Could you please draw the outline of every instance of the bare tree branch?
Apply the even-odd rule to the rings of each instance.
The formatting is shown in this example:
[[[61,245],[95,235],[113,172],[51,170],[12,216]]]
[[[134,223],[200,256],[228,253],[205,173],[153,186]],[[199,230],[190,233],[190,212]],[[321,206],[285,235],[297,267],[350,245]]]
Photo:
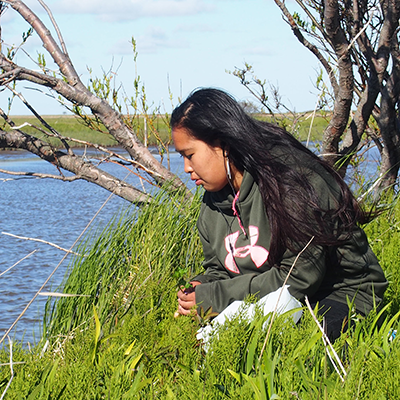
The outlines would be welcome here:
[[[321,53],[316,46],[311,43],[304,37],[292,16],[286,7],[283,1],[278,0],[274,0],[275,2],[282,11],[283,14],[287,20],[294,34],[301,44],[311,51],[317,58],[321,63],[327,73],[334,91],[337,92],[339,88],[335,76],[334,72],[331,66],[328,61]]]
[[[398,178],[400,159],[400,103],[399,99],[400,71],[399,31],[400,1],[394,0],[296,0],[305,14],[305,19],[299,15],[294,19],[288,10],[286,4],[280,0],[275,0],[285,18],[290,25],[295,35],[304,46],[312,50],[304,36],[323,45],[320,54],[313,52],[328,74],[332,88],[334,102],[332,116],[323,138],[323,155],[331,164],[339,163],[341,167],[339,172],[344,176],[348,165],[354,154],[363,146],[362,137],[367,133],[368,137],[376,143],[382,157],[379,190],[392,187]],[[371,117],[378,123],[379,133],[372,138],[368,133],[372,131],[370,124],[375,124]],[[349,116],[354,97],[356,108],[354,115]],[[336,78],[332,79],[334,70]]]
[[[35,249],[30,253],[25,256],[21,259],[15,263],[10,267],[0,273],[0,277],[7,273],[8,272],[23,261],[38,251]]]
[[[167,169],[158,161],[154,157],[146,147],[142,145],[135,135],[123,121],[120,114],[116,111],[104,100],[94,95],[83,85],[68,56],[59,47],[41,20],[28,8],[24,2],[17,0],[9,0],[6,2],[29,23],[38,34],[44,46],[60,69],[61,73],[67,80],[57,78],[48,74],[36,72],[16,65],[2,54],[0,56],[0,67],[3,71],[3,74],[14,74],[14,80],[26,80],[49,88],[55,91],[73,104],[88,107],[95,116],[99,118],[109,132],[139,165],[143,165],[148,170],[153,171],[152,175],[158,185],[168,182],[177,189],[187,189],[178,177]],[[9,75],[4,77],[9,82]]]
[[[17,0],[7,0],[7,3],[25,19],[29,23],[39,36],[42,41],[45,48],[54,61],[59,66],[61,73],[68,79],[68,83],[81,89],[85,88],[80,79],[67,54],[63,53],[53,38],[50,32],[43,23],[29,7],[24,2]]]
[[[339,89],[335,94],[335,105],[331,119],[325,131],[323,142],[323,152],[327,154],[338,154],[339,140],[345,129],[349,118],[353,95],[353,80],[352,64],[349,55],[349,45],[345,35],[340,25],[340,19],[338,1],[330,1],[325,3],[324,8],[324,15],[326,31],[333,46],[338,61],[339,81]],[[326,158],[333,166],[337,161],[339,157],[327,157]]]
[[[62,46],[63,53],[69,57],[68,54],[65,43],[60,30],[51,11],[47,5],[45,4],[43,0],[38,0],[39,2],[46,11],[55,29],[60,42],[61,48]]]
[[[158,175],[153,171],[148,169],[134,160],[125,157],[103,146],[99,145],[86,141],[64,136],[59,134],[60,133],[54,134],[50,133],[39,127],[30,123],[26,122],[21,125],[17,127],[11,118],[5,114],[3,110],[0,107],[0,115],[11,127],[14,130],[20,131],[21,128],[28,126],[33,128],[39,131],[49,137],[53,137],[62,140],[76,143],[80,145],[85,145],[85,146],[94,148],[100,151],[109,155],[109,157],[113,157],[120,160],[128,165],[131,165],[136,168],[142,170],[151,176]],[[152,182],[139,175],[132,171],[130,171],[134,174],[148,182],[149,184],[153,184]],[[108,161],[105,158],[104,161]],[[23,134],[23,132],[19,132]]]
[[[82,178],[76,175],[71,176],[67,177],[66,176],[50,174],[36,173],[34,172],[12,171],[1,169],[0,168],[0,173],[6,174],[14,176],[30,177],[34,177],[40,179],[44,179],[49,178],[57,180],[61,180],[67,182],[71,182],[76,180],[83,179]]]
[[[138,204],[144,204],[151,200],[150,196],[133,187],[133,186],[107,173],[77,157],[66,154],[60,151],[55,151],[44,141],[18,131],[10,132],[5,132],[0,129],[0,147],[12,147],[27,150],[58,167],[71,172],[78,176],[79,178],[98,185],[119,196],[131,202]]]
[[[60,139],[61,143],[63,144],[69,155],[73,155],[73,153],[71,149],[66,140],[63,139],[59,133],[46,122],[44,118],[41,117],[39,113],[37,113],[35,109],[30,105],[22,95],[23,94],[19,93],[7,84],[2,84],[8,89],[16,96],[21,99],[21,100],[24,104],[41,123],[56,137]]]
[[[75,252],[70,249],[66,249],[55,244],[51,242],[46,241],[41,239],[36,238],[32,238],[28,237],[20,236],[5,232],[1,232],[1,234],[5,235],[19,239],[30,241],[33,241],[46,244],[56,248],[62,251],[73,254],[79,256],[83,256],[80,254]]]

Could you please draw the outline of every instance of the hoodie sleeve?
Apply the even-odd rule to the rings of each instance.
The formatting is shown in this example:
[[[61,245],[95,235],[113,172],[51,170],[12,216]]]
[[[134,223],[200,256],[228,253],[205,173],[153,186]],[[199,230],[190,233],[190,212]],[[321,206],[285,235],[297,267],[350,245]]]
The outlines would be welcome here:
[[[209,240],[206,238],[205,233],[198,222],[197,226],[203,249],[204,259],[203,265],[205,272],[191,279],[191,281],[197,281],[202,283],[207,283],[219,280],[232,279],[226,270],[223,265],[221,265],[215,253],[210,245]]]

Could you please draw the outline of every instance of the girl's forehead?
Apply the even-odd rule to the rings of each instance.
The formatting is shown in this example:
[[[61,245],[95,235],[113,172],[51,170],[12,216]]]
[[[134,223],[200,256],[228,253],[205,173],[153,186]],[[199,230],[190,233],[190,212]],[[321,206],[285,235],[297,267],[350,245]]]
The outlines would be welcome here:
[[[176,151],[181,153],[187,151],[195,149],[193,148],[205,147],[216,150],[222,148],[221,144],[218,141],[214,144],[210,144],[204,141],[193,136],[190,130],[183,128],[174,128],[172,131],[172,137]]]
[[[183,151],[194,146],[195,142],[199,141],[199,140],[193,137],[187,129],[183,128],[174,128],[172,131],[172,136],[175,147],[177,151]]]
[[[172,136],[174,141],[187,141],[196,140],[190,132],[190,131],[185,128],[174,128],[172,131]]]

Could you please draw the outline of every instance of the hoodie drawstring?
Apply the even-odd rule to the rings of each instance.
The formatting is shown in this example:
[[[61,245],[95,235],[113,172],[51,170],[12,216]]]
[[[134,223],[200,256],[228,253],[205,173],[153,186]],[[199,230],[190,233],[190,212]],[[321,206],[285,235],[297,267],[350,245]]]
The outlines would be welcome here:
[[[236,216],[238,220],[239,225],[245,237],[247,237],[247,235],[242,223],[240,216],[237,210],[236,209],[236,202],[238,201],[240,192],[239,190],[236,194],[232,203],[232,209],[234,216]]]

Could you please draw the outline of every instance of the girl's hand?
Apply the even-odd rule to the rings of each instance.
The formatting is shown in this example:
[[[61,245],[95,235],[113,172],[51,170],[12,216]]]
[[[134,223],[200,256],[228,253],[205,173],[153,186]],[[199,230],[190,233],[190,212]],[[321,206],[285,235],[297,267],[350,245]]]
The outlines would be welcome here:
[[[201,283],[197,281],[193,281],[189,283],[193,286],[189,287],[190,288],[181,287],[177,294],[178,298],[178,308],[174,315],[176,317],[180,315],[184,315],[195,314],[197,313],[195,309],[196,304],[195,293],[195,287]]]

